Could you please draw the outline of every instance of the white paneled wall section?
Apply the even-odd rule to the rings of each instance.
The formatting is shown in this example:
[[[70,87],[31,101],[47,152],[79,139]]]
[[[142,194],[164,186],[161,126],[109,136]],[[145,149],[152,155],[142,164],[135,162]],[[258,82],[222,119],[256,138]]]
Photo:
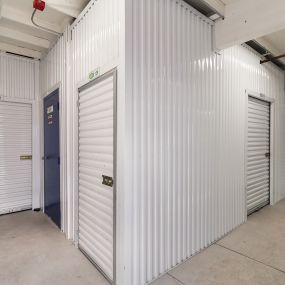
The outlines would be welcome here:
[[[36,91],[35,88],[36,62],[34,60],[26,59],[22,57],[0,53],[0,97],[25,100],[34,100]]]
[[[89,73],[96,69],[102,74],[113,68],[118,68],[118,73],[123,75],[123,66],[118,67],[120,60],[119,54],[120,46],[120,33],[123,20],[123,0],[92,0],[73,24],[41,63],[41,91],[44,96],[51,90],[58,86],[61,88],[60,94],[61,108],[61,156],[65,155],[65,159],[61,160],[65,164],[62,176],[62,202],[64,208],[63,213],[65,217],[63,221],[65,225],[63,229],[68,238],[76,240],[77,236],[73,234],[77,231],[78,225],[78,214],[77,212],[78,198],[78,124],[77,120],[78,114],[77,106],[78,94],[78,88],[87,83]]]
[[[56,89],[59,88],[60,119],[60,155],[61,159],[60,170],[61,211],[61,220],[62,229],[67,235],[69,238],[69,231],[68,233],[69,225],[73,225],[73,218],[69,214],[73,208],[73,204],[70,191],[68,191],[68,183],[70,179],[69,173],[71,168],[69,160],[68,151],[72,142],[67,140],[68,134],[70,131],[70,126],[68,125],[67,114],[71,110],[68,107],[68,86],[67,82],[68,78],[67,60],[68,50],[68,30],[67,30],[48,54],[40,63],[40,93],[42,99]],[[43,127],[42,129],[41,138],[42,154],[44,153],[43,140]],[[41,115],[42,127],[43,125],[43,110]],[[40,107],[43,108],[43,102]],[[41,182],[43,187],[43,178]]]
[[[245,203],[245,183],[246,89],[274,98],[274,203],[285,196],[285,147],[285,131],[281,128],[285,119],[284,74],[272,64],[260,65],[258,56],[247,47],[237,46],[215,54],[212,45],[212,22],[205,18],[181,0],[93,0],[41,63],[41,95],[60,85],[61,91],[61,150],[65,163],[62,181],[65,222],[64,230],[69,238],[76,240],[78,193],[78,137],[77,106],[78,88],[88,82],[88,74],[96,68],[101,75],[114,67],[118,67],[118,112],[117,219],[117,243],[117,285],[141,285],[154,279],[174,266],[198,252],[246,220]]]
[[[222,51],[220,55],[213,53],[212,44],[212,24],[184,2],[179,0],[133,0],[130,6],[130,46],[126,51],[128,72],[132,75],[132,80],[128,81],[126,99],[127,108],[129,141],[128,178],[130,182],[126,196],[131,198],[131,215],[130,236],[127,240],[130,244],[129,280],[126,284],[139,285],[150,281],[209,245],[237,226],[245,221],[245,163],[246,89],[265,94],[275,99],[274,136],[274,158],[275,172],[274,181],[275,201],[285,197],[285,180],[283,175],[285,166],[285,133],[282,127],[285,120],[284,74],[276,67],[270,64],[261,66],[259,62],[260,58],[247,48],[238,46]]]
[[[82,17],[75,22],[71,28],[72,34],[72,38],[70,51],[71,75],[71,82],[76,83],[71,86],[72,101],[71,105],[73,109],[73,113],[69,119],[73,125],[72,129],[73,131],[71,138],[73,142],[72,151],[73,165],[72,180],[74,200],[78,201],[78,113],[78,108],[76,103],[78,99],[78,88],[82,86],[88,82],[88,76],[90,72],[96,69],[102,74],[117,66],[119,62],[119,38],[121,17],[120,12],[120,8],[122,1],[114,0],[97,0],[91,2],[83,13]],[[75,208],[74,215],[75,218],[74,223],[75,230],[78,228],[78,209]]]

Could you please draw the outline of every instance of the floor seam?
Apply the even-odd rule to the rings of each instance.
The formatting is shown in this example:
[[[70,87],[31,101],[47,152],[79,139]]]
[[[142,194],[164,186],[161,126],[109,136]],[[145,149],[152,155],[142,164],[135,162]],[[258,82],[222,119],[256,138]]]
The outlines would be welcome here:
[[[285,274],[285,270],[284,272],[283,270],[270,265],[263,262],[255,259],[247,255],[241,253],[235,250],[229,248],[220,244],[216,243],[216,245],[217,245],[232,252],[247,258],[251,260],[261,264],[265,266],[280,272],[284,274]]]
[[[168,275],[182,285],[187,285],[172,275],[168,272],[169,273],[165,273]]]

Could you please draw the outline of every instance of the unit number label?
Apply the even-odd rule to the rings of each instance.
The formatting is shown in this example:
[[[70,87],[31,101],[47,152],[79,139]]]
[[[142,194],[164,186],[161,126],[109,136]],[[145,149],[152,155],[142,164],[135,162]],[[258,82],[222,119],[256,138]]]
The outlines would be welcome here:
[[[47,114],[53,113],[54,109],[52,104],[51,107],[50,105],[47,109]]]

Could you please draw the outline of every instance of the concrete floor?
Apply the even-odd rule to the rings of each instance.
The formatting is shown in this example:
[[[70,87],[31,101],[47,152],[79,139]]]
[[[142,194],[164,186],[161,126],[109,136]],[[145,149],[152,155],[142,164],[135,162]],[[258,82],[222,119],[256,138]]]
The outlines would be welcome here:
[[[105,285],[109,284],[79,250],[75,248],[71,242],[67,241],[65,237],[44,214],[30,211],[2,216],[0,218],[0,285],[90,285]]]
[[[267,207],[249,217],[248,222],[237,229],[223,239],[181,265],[175,268],[165,275],[150,285],[266,285],[270,284],[279,285],[285,285],[285,199],[273,207]],[[0,216],[0,285],[90,285],[107,285],[108,283],[94,267],[72,243],[66,240],[64,236],[44,214],[30,211]]]
[[[165,275],[150,285],[250,285],[267,285],[271,284],[278,285],[285,285],[285,199],[272,207],[268,206],[250,216],[247,222],[235,230],[223,239],[181,265],[175,268]]]

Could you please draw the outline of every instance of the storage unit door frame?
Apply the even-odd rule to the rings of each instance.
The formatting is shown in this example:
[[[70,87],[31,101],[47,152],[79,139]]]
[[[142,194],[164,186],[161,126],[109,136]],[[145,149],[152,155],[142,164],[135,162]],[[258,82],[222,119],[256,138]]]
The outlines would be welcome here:
[[[113,69],[90,82],[83,86],[78,89],[78,247],[102,274],[111,284],[116,284],[116,159],[117,153],[116,149],[117,141],[117,82],[117,70]],[[80,243],[80,93],[88,90],[95,87],[96,85],[108,80],[110,78],[112,78],[113,86],[113,179],[112,183],[113,195],[113,245],[112,276],[106,273],[102,267],[93,259],[88,254],[82,247]],[[106,180],[104,184],[104,177],[102,177],[102,183],[105,188],[108,183]]]
[[[32,103],[9,101],[0,101],[0,106],[3,111],[3,116],[7,115],[2,121],[0,117],[0,123],[3,127],[1,135],[4,140],[0,144],[3,145],[3,156],[5,155],[6,159],[2,160],[3,165],[2,170],[0,190],[0,215],[15,212],[32,209],[33,187],[33,164],[32,160],[33,146],[33,108]],[[20,144],[16,136],[24,134],[30,129],[29,137],[22,137],[22,147],[25,151],[15,148],[15,144]],[[8,137],[12,140],[5,143],[7,137],[4,132],[8,133]],[[16,124],[16,128],[13,132],[13,125]],[[25,123],[23,118],[28,118]],[[21,181],[18,181],[19,178],[25,179]],[[21,124],[25,124],[26,130]],[[9,111],[13,111],[13,113],[9,113]],[[6,167],[5,164],[9,164]]]
[[[247,216],[271,203],[271,197],[271,155],[272,157],[271,150],[271,103],[261,98],[257,98],[249,94],[248,98],[247,117],[247,143],[246,176],[246,202]],[[266,126],[268,123],[268,131],[266,132],[267,127]],[[261,132],[257,130],[261,128]]]

